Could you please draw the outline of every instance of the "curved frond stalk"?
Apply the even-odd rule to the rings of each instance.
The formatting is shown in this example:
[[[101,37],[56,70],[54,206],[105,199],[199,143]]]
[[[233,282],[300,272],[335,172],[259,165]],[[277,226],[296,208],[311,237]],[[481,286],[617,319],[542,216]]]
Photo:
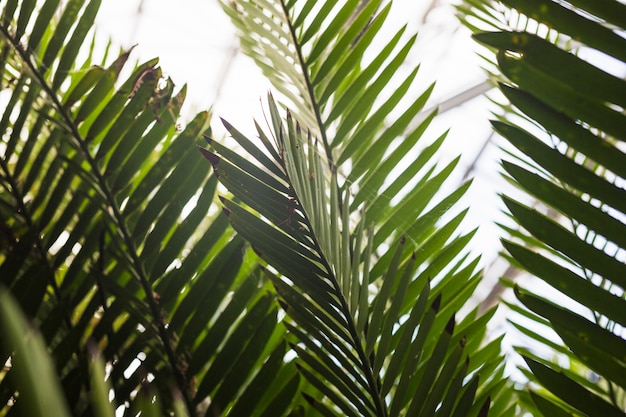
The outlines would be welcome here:
[[[187,90],[176,88],[172,80],[163,78],[156,59],[128,69],[129,50],[110,62],[96,63],[93,48],[84,62],[75,62],[79,49],[95,47],[88,44],[100,0],[45,1],[40,4],[32,1],[2,3],[0,80],[12,93],[0,119],[1,142],[0,176],[0,284],[5,286],[41,332],[52,358],[72,416],[90,413],[89,387],[93,385],[86,371],[93,355],[85,346],[93,346],[106,364],[108,379],[118,404],[140,403],[156,386],[160,403],[145,402],[165,414],[184,408],[189,416],[204,407],[226,415],[236,409],[240,397],[262,410],[290,410],[296,407],[294,398],[282,399],[278,407],[273,403],[283,388],[282,383],[259,383],[280,374],[290,380],[290,390],[300,382],[294,366],[276,367],[276,357],[284,357],[283,329],[277,326],[277,310],[245,242],[235,236],[224,215],[209,215],[218,183],[193,146],[208,131],[209,113],[201,111],[183,130],[176,122]],[[7,412],[28,399],[29,386],[12,384],[13,369],[0,372],[0,413]],[[118,78],[126,68],[131,75],[125,81]],[[6,352],[2,364],[12,355]]]
[[[585,1],[555,2],[505,0],[493,5],[484,2],[478,7],[498,19],[506,14],[519,16],[526,26],[507,25],[498,27],[499,31],[475,34],[475,38],[494,50],[502,81],[501,90],[513,106],[506,109],[508,113],[531,120],[534,126],[516,125],[503,121],[493,122],[495,129],[520,151],[522,164],[506,161],[502,163],[508,179],[536,201],[533,208],[504,196],[505,205],[524,232],[518,231],[505,241],[505,247],[514,261],[549,286],[550,291],[533,291],[516,287],[516,296],[530,311],[518,309],[524,319],[536,323],[535,327],[552,329],[558,337],[551,339],[539,335],[543,332],[526,330],[528,336],[567,360],[569,367],[534,357],[528,350],[521,351],[531,372],[526,374],[553,394],[534,393],[526,399],[543,415],[571,414],[578,415],[625,415],[626,384],[622,376],[626,371],[622,352],[626,349],[624,288],[626,241],[622,238],[626,229],[623,181],[626,177],[625,130],[626,81],[615,75],[615,65],[623,67],[625,63],[623,31],[626,6],[618,1],[594,2]],[[601,55],[612,58],[612,65],[596,58]]]
[[[392,6],[391,2],[350,0],[346,2],[266,1],[221,2],[239,30],[242,50],[256,61],[292,112],[283,123],[276,105],[269,98],[274,146],[257,124],[263,150],[226,122],[227,130],[255,161],[252,165],[214,141],[210,141],[213,151],[203,150],[220,180],[235,197],[223,199],[224,208],[234,227],[269,265],[268,273],[292,322],[288,329],[299,340],[293,347],[303,363],[300,371],[319,394],[309,391],[308,402],[323,415],[396,415],[408,412],[427,413],[440,402],[449,386],[444,381],[453,373],[462,381],[463,353],[448,366],[442,365],[459,343],[462,335],[453,335],[453,326],[445,327],[479,282],[472,270],[476,264],[461,254],[471,235],[452,238],[464,214],[446,215],[466,190],[469,183],[439,200],[438,191],[453,169],[456,161],[439,170],[432,160],[445,135],[426,147],[419,140],[435,115],[419,116],[432,90],[432,86],[416,99],[409,98],[418,69],[411,69],[399,87],[391,87],[417,38],[399,28],[380,51],[371,48]],[[456,415],[484,413],[491,403],[485,396],[475,400],[476,388],[454,392],[451,397],[463,396],[462,405],[446,407]],[[475,342],[485,333],[479,325],[467,337]],[[438,384],[419,384],[424,380],[432,381],[445,367],[445,375]],[[499,356],[488,365],[481,363],[475,370],[498,367]],[[431,355],[438,343],[446,355]],[[417,391],[427,397],[409,403]],[[419,306],[409,325],[403,321]],[[445,215],[453,218],[447,225],[440,226]],[[420,327],[425,320],[431,320],[431,327]],[[390,114],[401,114],[391,121]]]
[[[360,158],[363,164],[377,165],[388,150],[395,151],[390,159],[406,155],[407,149],[396,150],[394,140],[400,135],[410,136],[414,132],[410,126],[423,108],[432,88],[427,90],[417,101],[413,99],[414,80],[417,70],[411,72],[400,86],[392,88],[388,85],[392,78],[401,76],[401,66],[415,42],[415,36],[407,36],[404,28],[399,28],[391,40],[385,39],[385,47],[379,51],[373,51],[372,44],[383,36],[379,31],[384,25],[392,4],[382,0],[368,1],[353,0],[339,3],[330,2],[270,0],[261,2],[247,1],[223,1],[222,6],[238,28],[242,51],[252,57],[280,94],[280,101],[284,101],[298,119],[320,142],[330,171],[337,171],[340,189],[351,187],[356,179],[345,180],[351,163]],[[393,123],[387,118],[396,110],[404,114]],[[363,185],[369,196],[377,195],[380,189]],[[403,107],[408,100],[415,102],[407,110]],[[365,60],[366,52],[373,52],[373,58]],[[415,140],[408,149],[415,151]],[[389,163],[384,172],[390,173]],[[388,130],[385,124],[393,124]]]
[[[462,388],[468,371],[466,361],[471,354],[464,350],[467,343],[477,346],[484,336],[485,324],[463,327],[463,333],[455,333],[455,314],[467,300],[478,282],[474,273],[475,263],[465,266],[465,259],[461,254],[469,236],[451,239],[462,215],[440,230],[433,230],[435,223],[459,196],[452,195],[449,201],[419,217],[413,226],[422,245],[415,247],[412,240],[402,238],[392,244],[392,250],[373,265],[376,237],[375,228],[382,227],[369,219],[364,209],[358,219],[347,214],[354,198],[345,190],[341,192],[334,174],[328,176],[315,139],[288,112],[283,123],[278,107],[270,94],[269,105],[273,128],[270,136],[258,129],[264,150],[225,121],[224,126],[252,160],[245,160],[218,142],[208,138],[212,150],[201,149],[202,154],[211,162],[216,176],[234,196],[222,199],[224,210],[236,231],[248,240],[258,255],[268,263],[266,274],[272,282],[289,319],[285,324],[295,340],[290,347],[298,354],[300,372],[312,386],[306,398],[314,408],[325,414],[383,416],[428,413],[447,397],[451,413],[455,408],[453,399],[467,393],[463,410],[456,408],[458,414],[477,412],[485,402]],[[475,365],[474,372],[502,365],[498,356]],[[447,176],[442,173],[441,178],[430,180],[438,184]],[[429,195],[417,188],[416,195]],[[266,139],[275,137],[275,147]],[[458,383],[449,384],[454,374]]]

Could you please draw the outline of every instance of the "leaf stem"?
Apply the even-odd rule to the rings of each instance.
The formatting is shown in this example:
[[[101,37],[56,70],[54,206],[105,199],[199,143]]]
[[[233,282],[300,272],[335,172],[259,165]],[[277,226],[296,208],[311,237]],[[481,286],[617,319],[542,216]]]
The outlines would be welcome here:
[[[325,266],[329,272],[330,277],[337,296],[341,304],[342,311],[348,324],[348,330],[352,339],[353,344],[362,363],[366,379],[370,388],[370,394],[372,395],[377,412],[382,417],[387,416],[387,411],[384,403],[380,397],[380,387],[373,373],[372,365],[365,352],[357,331],[353,318],[350,313],[350,310],[344,296],[340,289],[337,281],[331,271],[329,266],[324,257],[321,257]]]
[[[49,97],[53,104],[55,109],[65,122],[84,157],[89,165],[105,199],[120,234],[126,246],[148,303],[151,313],[157,324],[158,331],[171,368],[190,415],[194,415],[194,408],[191,400],[188,395],[186,377],[177,365],[177,360],[166,325],[161,314],[161,310],[156,299],[140,258],[124,219],[114,197],[97,165],[95,159],[91,156],[86,141],[81,135],[73,119],[61,103],[52,89],[47,83],[44,77],[33,64],[30,56],[8,32],[4,26],[0,25],[0,29],[5,37],[9,40],[27,66],[42,89]]]
[[[9,184],[11,192],[17,203],[17,211],[22,217],[30,230],[34,229],[36,225],[27,208],[24,197],[19,188],[18,183],[11,173],[7,164],[6,155],[0,158],[0,166],[5,173],[6,178]],[[44,248],[43,242],[41,240],[41,233],[37,229],[37,235],[34,241],[35,247],[42,262],[45,266],[47,278],[53,291],[53,296],[57,302],[61,299],[60,289],[55,279],[54,270],[49,262],[48,253]],[[0,25],[0,30],[13,46],[17,50],[21,52],[19,45],[9,34],[4,25]],[[72,327],[70,316],[66,312],[64,315],[65,324],[70,328]]]
[[[355,349],[362,364],[365,375],[377,412],[378,416],[387,416],[386,406],[379,396],[379,388],[375,378],[372,372],[372,367],[362,345],[353,319],[350,313],[350,310],[332,270],[325,257],[314,233],[310,233],[314,245],[327,271],[337,297],[341,305],[342,312],[348,324],[348,329]],[[325,127],[322,118],[319,106],[315,96],[314,87],[310,79],[308,66],[303,56],[301,47],[289,15],[289,11],[284,0],[280,0],[287,26],[288,25],[293,44],[296,50],[299,62],[308,91],[310,103],[314,111],[326,155],[327,163],[332,174],[336,172],[336,166],[332,154],[332,150],[329,144]],[[305,217],[309,227],[312,231],[311,225],[305,212]]]
[[[302,210],[302,214],[307,227],[310,231],[310,241],[313,248],[317,253],[323,268],[327,271],[328,278],[332,285],[334,293],[340,304],[341,312],[345,319],[347,324],[347,329],[352,340],[353,347],[356,351],[360,361],[362,369],[368,385],[368,389],[373,401],[378,416],[382,417],[386,417],[388,414],[385,403],[380,396],[380,387],[373,373],[373,367],[363,347],[362,341],[359,337],[356,325],[350,312],[350,309],[341,289],[337,279],[323,251],[315,233],[306,210]],[[294,196],[302,207],[300,196],[297,195],[297,191],[294,188]],[[293,183],[287,170],[285,170],[289,183]]]
[[[310,103],[313,109],[316,119],[325,151],[327,162],[331,172],[336,172],[336,167],[334,159],[332,155],[332,150],[328,141],[325,127],[322,118],[319,106],[315,94],[313,85],[310,79],[308,66],[304,59],[299,41],[295,32],[295,28],[292,23],[287,6],[284,0],[279,0],[282,7],[287,25],[288,25],[293,44],[296,50],[299,62],[306,85],[309,96]]]

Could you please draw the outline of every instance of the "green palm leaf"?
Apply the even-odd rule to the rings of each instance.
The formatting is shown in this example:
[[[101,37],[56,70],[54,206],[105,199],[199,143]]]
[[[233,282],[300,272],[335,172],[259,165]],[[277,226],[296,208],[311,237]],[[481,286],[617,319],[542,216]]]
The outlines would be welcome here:
[[[48,1],[39,4],[29,1],[2,4],[0,81],[12,91],[1,118],[0,199],[0,281],[41,333],[65,394],[65,402],[71,415],[91,415],[95,405],[103,416],[111,413],[107,384],[114,390],[114,403],[127,405],[127,414],[136,409],[147,415],[196,415],[196,408],[236,415],[242,407],[289,412],[296,407],[295,397],[283,395],[301,384],[295,366],[275,366],[286,350],[278,322],[275,297],[244,241],[235,235],[224,214],[210,215],[218,181],[193,146],[209,131],[209,113],[201,112],[182,129],[176,122],[187,91],[164,77],[156,59],[133,68],[128,64],[130,51],[123,51],[117,59],[98,61],[88,42],[100,1]],[[18,366],[0,371],[0,414],[19,412],[21,402],[28,403],[31,386],[12,377],[21,370]],[[21,344],[2,335],[2,363],[20,355]],[[94,367],[94,354],[106,364],[106,385],[99,366]],[[95,386],[100,374],[100,397],[91,397],[89,386]],[[85,60],[76,62],[80,49],[89,53]],[[265,382],[278,375],[291,382]],[[122,72],[131,74],[126,80],[120,79]]]
[[[218,177],[234,195],[234,199],[223,199],[224,209],[234,227],[271,266],[267,271],[289,317],[297,326],[286,324],[299,343],[291,345],[301,360],[300,372],[327,400],[308,399],[321,412],[355,415],[394,415],[432,411],[452,388],[448,383],[463,368],[465,339],[454,333],[454,311],[462,306],[472,291],[457,285],[458,294],[450,288],[452,281],[466,279],[464,274],[441,272],[441,268],[457,257],[464,244],[449,243],[447,236],[432,247],[424,245],[423,250],[439,249],[443,258],[439,267],[435,256],[429,269],[416,275],[416,256],[406,257],[407,239],[401,239],[382,274],[373,279],[367,276],[374,235],[365,236],[364,217],[353,231],[345,232],[351,221],[339,207],[350,207],[349,195],[339,196],[338,187],[324,177],[324,162],[318,153],[309,151],[316,146],[310,135],[305,136],[299,125],[288,115],[285,127],[277,121],[278,131],[272,133],[279,143],[273,155],[283,155],[270,166],[283,166],[283,172],[273,177],[273,183],[287,181],[288,187],[281,186],[281,192],[220,155],[202,148],[202,153],[210,160]],[[443,305],[441,295],[431,294],[428,276],[442,278],[438,287],[449,297]],[[484,331],[484,325],[464,328],[473,343],[479,343]],[[243,148],[250,149],[256,145],[225,123]],[[278,110],[270,95],[270,110],[273,121],[279,120]],[[371,296],[370,283],[378,284],[378,290]],[[461,271],[462,260],[452,271]],[[387,402],[387,393],[392,393],[393,402]],[[261,155],[259,147],[250,155]],[[404,323],[400,320],[405,314],[409,317]],[[479,363],[477,370],[487,365]]]
[[[454,318],[476,286],[475,261],[462,254],[471,235],[454,236],[464,213],[452,217],[448,212],[465,192],[468,184],[442,198],[437,192],[453,170],[455,161],[441,169],[432,160],[445,135],[429,146],[419,141],[433,117],[433,113],[412,127],[432,90],[432,86],[406,106],[417,70],[412,70],[397,89],[390,87],[415,42],[415,36],[405,36],[401,27],[379,52],[371,48],[392,5],[386,1],[332,3],[334,2],[244,1],[221,3],[240,31],[241,49],[253,58],[280,94],[279,101],[291,109],[284,118],[271,95],[268,101],[271,126],[269,135],[257,125],[258,142],[249,139],[226,122],[226,129],[251,158],[252,167],[217,141],[209,140],[212,150],[201,150],[232,195],[223,199],[224,209],[234,227],[268,264],[267,272],[289,317],[288,328],[296,340],[292,348],[299,354],[300,371],[315,389],[305,396],[311,405],[323,415],[378,415],[431,414],[446,398],[446,412],[456,415],[478,414],[483,405],[489,408],[487,396],[475,400],[477,386],[487,382],[475,375],[499,362],[497,356],[474,367],[473,389],[467,389],[465,342],[477,347],[484,334],[484,326],[464,327],[465,334],[454,333]],[[404,167],[393,179],[389,173],[399,165]],[[443,215],[453,218],[446,226],[440,226]],[[405,156],[414,152],[417,156],[408,161]],[[410,182],[418,183],[408,192]],[[456,385],[447,384],[455,376]],[[401,113],[391,121],[390,114]]]
[[[53,363],[47,354],[45,344],[42,336],[28,326],[25,318],[21,313],[19,307],[4,288],[0,288],[0,307],[2,312],[0,326],[3,335],[2,340],[4,346],[0,346],[3,357],[14,349],[17,355],[11,365],[14,369],[12,376],[16,381],[17,385],[34,387],[23,392],[24,399],[23,404],[19,404],[21,413],[35,415],[45,415],[53,406],[59,416],[70,416],[68,406],[64,400]]]
[[[622,78],[615,76],[610,66],[597,60],[590,52],[605,54],[622,66],[624,62],[623,15],[626,6],[616,1],[596,2],[576,1],[570,2],[499,1],[507,9],[516,11],[526,26],[505,25],[488,18],[482,19],[485,30],[502,29],[498,32],[475,34],[476,39],[497,51],[497,63],[502,75],[501,91],[516,108],[510,112],[533,121],[540,129],[513,126],[510,122],[494,122],[494,128],[525,156],[526,167],[505,160],[503,167],[512,182],[537,200],[539,209],[532,209],[508,197],[504,201],[514,218],[525,231],[505,241],[505,247],[518,264],[558,291],[555,295],[540,296],[526,289],[515,289],[519,300],[534,313],[523,313],[528,318],[555,331],[560,340],[542,338],[541,332],[527,331],[530,337],[556,351],[571,364],[566,370],[554,363],[537,361],[528,350],[522,350],[533,378],[553,395],[537,392],[528,397],[544,415],[624,415],[626,408],[623,376],[625,342],[623,332],[625,303],[623,295],[625,266],[623,261],[624,198],[623,182],[626,159],[623,150],[625,118],[622,111],[626,84]],[[496,9],[484,2],[483,8],[496,16]],[[525,29],[521,33],[510,29]]]

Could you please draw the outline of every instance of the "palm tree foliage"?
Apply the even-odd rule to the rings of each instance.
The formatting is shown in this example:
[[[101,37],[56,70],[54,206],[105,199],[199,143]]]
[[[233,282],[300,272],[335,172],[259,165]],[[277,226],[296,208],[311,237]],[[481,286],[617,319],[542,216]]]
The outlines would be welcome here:
[[[477,260],[468,256],[465,247],[472,235],[456,231],[466,211],[450,212],[468,187],[468,183],[444,197],[437,193],[456,164],[456,160],[441,168],[432,160],[445,135],[426,146],[419,142],[435,113],[427,115],[416,127],[412,127],[432,90],[432,86],[412,101],[409,97],[418,68],[413,69],[397,87],[388,83],[399,71],[415,40],[401,27],[381,51],[370,48],[391,9],[390,2],[375,1],[365,2],[225,1],[221,4],[239,29],[242,49],[256,61],[281,95],[277,100],[268,96],[268,130],[257,123],[254,141],[226,121],[222,122],[246,157],[221,141],[207,138],[211,149],[201,149],[230,195],[222,197],[223,209],[236,231],[246,239],[267,265],[264,270],[274,286],[287,317],[284,322],[289,334],[290,345],[298,357],[298,369],[311,386],[303,391],[308,402],[320,415],[484,415],[491,401],[493,414],[513,414],[509,391],[505,393],[498,339],[482,346],[486,323],[493,312],[479,318],[475,309],[457,323],[455,316],[478,284]],[[289,108],[284,116],[280,103]],[[391,173],[400,164],[401,173]],[[376,52],[367,60],[366,52]]]
[[[239,29],[242,48],[261,66],[279,94],[268,99],[269,130],[256,126],[259,139],[252,140],[224,121],[231,136],[250,158],[215,139],[201,153],[211,161],[214,174],[196,149],[202,137],[211,138],[208,112],[199,113],[184,129],[177,128],[177,117],[186,92],[164,77],[155,59],[133,67],[128,50],[113,59],[110,45],[101,58],[90,33],[100,1],[8,1],[2,5],[1,79],[8,97],[0,124],[2,135],[1,181],[2,238],[0,273],[2,310],[0,340],[3,368],[0,374],[1,414],[12,415],[46,413],[35,408],[47,394],[56,398],[60,415],[113,415],[109,389],[126,414],[269,416],[286,415],[423,415],[456,416],[510,415],[515,412],[505,378],[499,338],[485,343],[486,324],[494,311],[480,317],[475,309],[457,318],[480,279],[477,262],[465,249],[473,234],[458,231],[466,210],[453,210],[469,184],[442,196],[439,192],[457,161],[440,166],[433,160],[446,134],[425,145],[420,140],[435,114],[420,114],[433,86],[412,99],[417,67],[393,85],[416,39],[400,28],[379,52],[373,46],[392,4],[388,2],[247,1],[222,3]],[[60,386],[64,397],[32,388],[39,383],[33,363],[25,358],[41,360],[41,383]],[[211,210],[219,180],[231,193],[222,197],[223,211]],[[41,335],[30,331],[19,310],[23,311]],[[264,262],[261,269],[244,238]]]
[[[494,128],[521,152],[514,161],[502,161],[508,179],[538,202],[534,208],[503,195],[506,206],[523,231],[510,230],[511,238],[503,241],[511,260],[550,286],[553,290],[545,293],[527,288],[515,288],[516,296],[528,310],[512,307],[536,325],[524,331],[530,338],[549,347],[560,360],[556,362],[540,357],[524,346],[519,348],[528,366],[527,376],[543,388],[531,391],[528,406],[538,414],[548,415],[623,416],[626,411],[626,345],[625,254],[626,246],[625,201],[626,156],[624,149],[626,126],[626,83],[623,78],[626,44],[623,36],[626,26],[626,5],[617,1],[507,1],[465,1],[467,19],[477,32],[488,30],[493,32],[475,34],[475,39],[494,50],[501,91],[515,108],[507,114],[510,120],[518,116],[532,122],[525,125],[505,120],[493,121]],[[560,340],[545,337],[545,328],[552,328]]]
[[[286,350],[277,321],[277,306],[242,239],[234,234],[224,214],[210,214],[218,181],[194,146],[208,132],[209,114],[202,111],[183,129],[177,127],[177,118],[187,90],[162,77],[157,59],[132,66],[128,50],[111,60],[112,48],[107,46],[103,58],[91,40],[92,25],[101,1],[3,1],[0,29],[1,77],[4,101],[1,121],[0,196],[1,225],[0,281],[42,334],[65,394],[66,409],[73,415],[92,415],[88,367],[93,366],[91,350],[100,352],[117,405],[126,405],[128,415],[134,398],[149,398],[157,391],[163,413],[182,407],[190,415],[210,397],[210,407],[226,409],[241,395],[246,405],[264,410],[280,392],[284,383],[267,383],[279,374],[287,381],[298,378],[294,366],[275,366]],[[29,383],[15,384],[28,367],[28,360],[20,361],[20,343],[2,333],[1,363],[6,365],[0,373],[0,415],[30,415]],[[4,309],[2,329],[9,327],[16,312]]]

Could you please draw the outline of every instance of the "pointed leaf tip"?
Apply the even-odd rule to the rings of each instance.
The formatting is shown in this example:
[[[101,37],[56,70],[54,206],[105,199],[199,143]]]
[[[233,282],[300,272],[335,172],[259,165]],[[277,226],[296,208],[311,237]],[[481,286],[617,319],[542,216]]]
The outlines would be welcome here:
[[[431,310],[432,309],[436,312],[438,312],[441,304],[441,297],[442,299],[441,293],[439,293],[433,302],[431,306]]]
[[[220,119],[225,128],[230,132],[233,128],[233,126],[227,121],[223,118],[220,117]]]
[[[205,139],[205,140],[209,145],[212,144],[213,140],[211,137],[205,134],[202,134],[204,139]]]
[[[451,335],[453,334],[455,326],[455,315],[454,313],[446,325],[445,330],[445,331]]]
[[[521,290],[519,286],[516,283],[513,288],[515,296],[521,301],[523,301],[524,295]]]
[[[314,405],[317,401],[311,396],[304,392],[302,392],[302,394],[305,399],[310,405]]]
[[[482,406],[477,416],[478,417],[487,417],[488,415],[489,410],[490,406],[490,396],[488,396]]]
[[[204,157],[209,160],[211,164],[215,167],[218,162],[220,161],[220,157],[205,148],[199,147],[198,148]]]

